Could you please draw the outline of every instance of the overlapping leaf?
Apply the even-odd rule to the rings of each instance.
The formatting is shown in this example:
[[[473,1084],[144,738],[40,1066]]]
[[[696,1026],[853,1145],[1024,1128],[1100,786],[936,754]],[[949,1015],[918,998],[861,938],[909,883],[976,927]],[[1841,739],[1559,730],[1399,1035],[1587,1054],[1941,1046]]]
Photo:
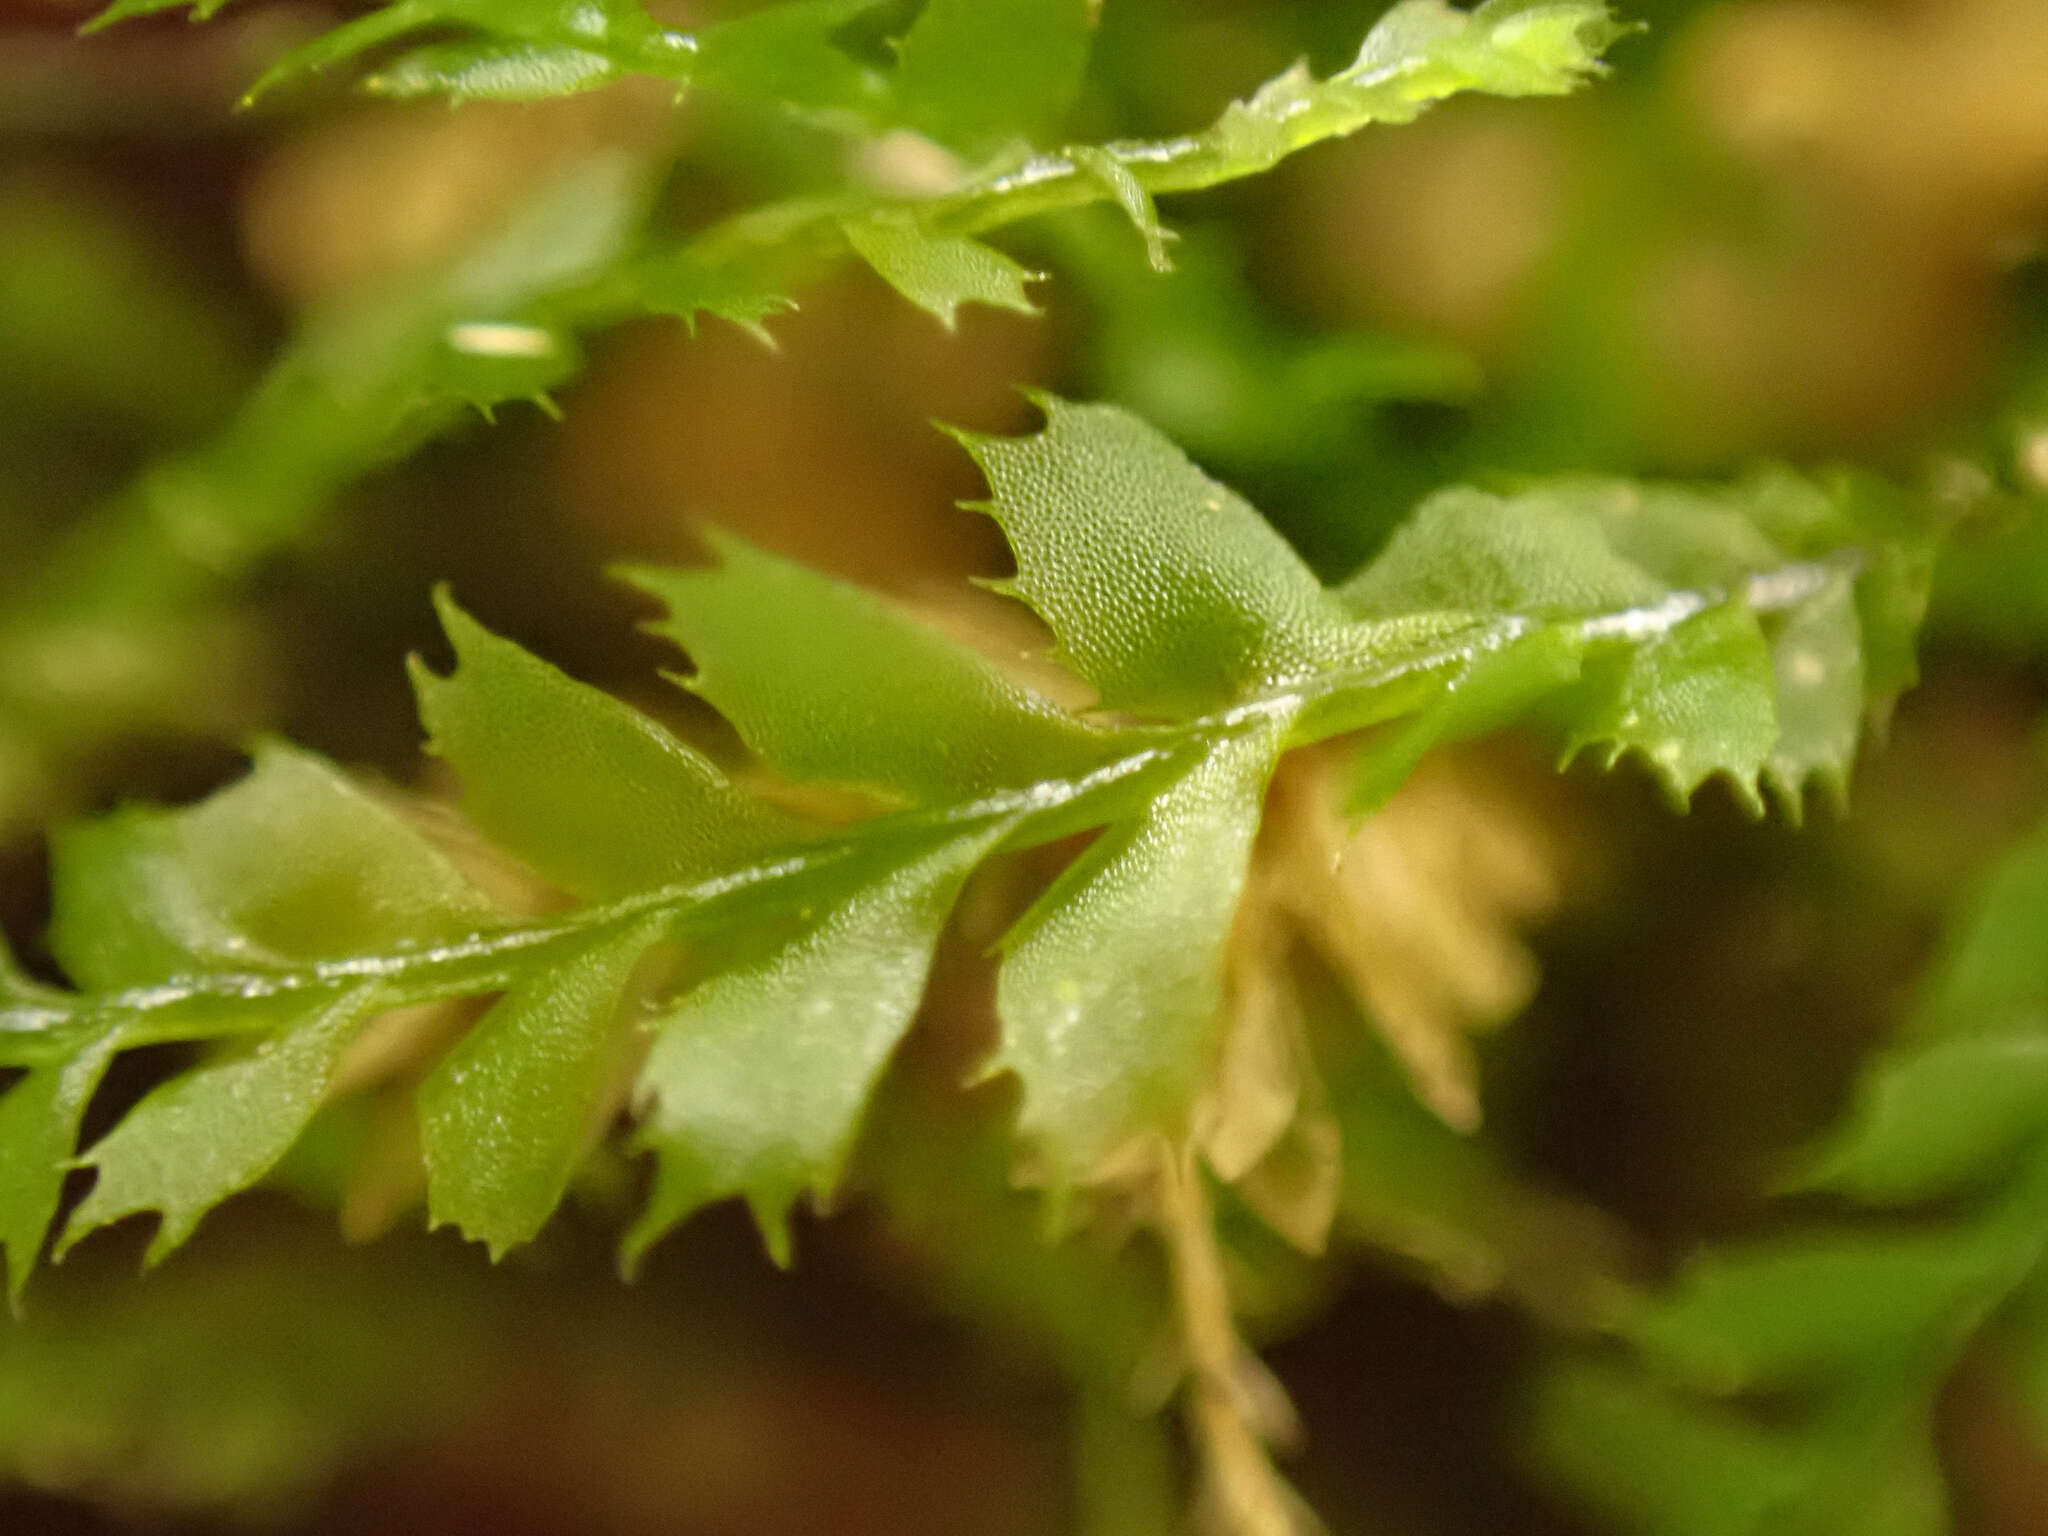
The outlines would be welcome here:
[[[1560,1367],[1544,1388],[1539,1411],[1539,1453],[1561,1479],[1624,1528],[1680,1536],[1949,1530],[1927,1413],[1958,1357],[2005,1306],[2020,1312],[2016,1369],[2025,1374],[2048,1246],[2048,973],[2041,962],[2048,925],[2048,842],[2038,832],[2008,855],[1961,917],[1912,1027],[1872,1065],[1844,1122],[1797,1182],[1873,1208],[1930,1208],[1942,1213],[1914,1224],[1839,1225],[1698,1257],[1669,1296],[1644,1304],[1626,1329],[1639,1354],[1635,1369],[1578,1363]],[[1643,1438],[1642,1454],[1588,1458],[1583,1448]],[[1697,1466],[1700,1477],[1665,1477],[1665,1466]]]
[[[53,991],[4,973],[0,1061],[29,1071],[0,1101],[10,1157],[0,1178],[0,1233],[17,1286],[54,1210],[85,1103],[118,1050],[171,1039],[207,1045],[82,1155],[98,1181],[68,1221],[59,1246],[133,1212],[161,1213],[154,1255],[178,1244],[208,1207],[264,1175],[315,1117],[365,1026],[398,1008],[417,1038],[394,1053],[419,1108],[429,1214],[500,1251],[534,1236],[615,1114],[632,1112],[657,1173],[631,1255],[707,1201],[744,1196],[781,1254],[794,1201],[829,1198],[841,1180],[868,1101],[918,1008],[935,949],[965,879],[995,851],[1095,833],[1004,941],[995,997],[1002,1036],[986,1067],[1020,1081],[1019,1140],[1044,1176],[1068,1185],[1128,1164],[1132,1148],[1192,1145],[1226,1053],[1225,969],[1268,783],[1287,748],[1379,720],[1395,724],[1366,756],[1368,780],[1390,788],[1434,741],[1491,728],[1544,703],[1570,732],[1627,737],[1632,709],[1687,763],[1754,779],[1763,749],[1730,749],[1749,704],[1729,702],[1718,671],[1737,671],[1774,721],[1776,674],[1759,625],[1800,622],[1817,592],[1840,605],[1848,565],[1788,560],[1728,502],[1672,504],[1657,549],[1612,515],[1613,488],[1556,487],[1506,502],[1461,491],[1432,502],[1374,566],[1340,590],[1326,589],[1257,514],[1144,423],[1118,410],[1046,399],[1044,430],[1022,439],[968,438],[1018,562],[1010,590],[1034,607],[1101,705],[1073,715],[886,602],[728,539],[701,571],[629,573],[669,610],[655,627],[691,655],[690,687],[726,715],[766,770],[876,794],[896,808],[852,827],[813,824],[742,784],[652,720],[541,662],[440,599],[454,670],[414,669],[430,749],[456,771],[475,826],[563,901],[487,897],[433,828],[311,757],[266,744],[249,779],[186,811],[122,811],[58,835],[50,950],[79,991]],[[495,998],[458,1039],[416,1004]],[[1749,640],[1733,661],[1711,624]],[[1819,664],[1854,668],[1854,647]]]

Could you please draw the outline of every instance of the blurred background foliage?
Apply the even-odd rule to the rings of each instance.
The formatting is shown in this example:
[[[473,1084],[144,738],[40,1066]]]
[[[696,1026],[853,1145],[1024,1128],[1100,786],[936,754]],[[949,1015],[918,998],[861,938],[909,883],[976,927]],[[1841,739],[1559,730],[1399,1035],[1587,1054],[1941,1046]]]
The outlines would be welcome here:
[[[402,327],[458,252],[485,247],[567,168],[600,154],[654,171],[664,212],[685,226],[840,174],[838,138],[709,92],[676,109],[647,81],[537,106],[387,104],[323,84],[229,110],[268,59],[341,18],[320,0],[274,0],[197,27],[162,19],[79,40],[74,0],[6,0],[0,26],[0,925],[29,957],[45,914],[40,829],[126,797],[188,798],[231,777],[244,732],[271,728],[393,782],[427,781],[401,658],[439,650],[426,591],[446,578],[475,613],[577,673],[673,717],[609,562],[691,559],[701,521],[947,612],[967,576],[1000,573],[994,530],[951,506],[978,490],[968,462],[928,422],[1017,431],[1032,419],[1019,383],[1130,404],[1261,507],[1327,576],[1355,567],[1429,487],[1557,470],[1720,477],[1769,459],[1873,465],[1942,509],[1955,534],[1936,583],[1924,676],[1863,762],[1847,814],[1750,823],[1717,787],[1676,819],[1638,776],[1550,775],[1525,742],[1487,743],[1398,801],[1381,870],[1420,870],[1417,926],[1384,946],[1479,975],[1476,1014],[1523,1013],[1481,1044],[1488,1129],[1461,1139],[1418,1110],[1376,1045],[1324,1068],[1350,1149],[1336,1265],[1309,1266],[1225,1210],[1242,1307],[1308,1427],[1290,1471],[1338,1532],[1592,1532],[1603,1501],[1529,1455],[1534,1364],[1626,1281],[1661,1276],[1702,1244],[1783,1224],[1768,1197],[1849,1099],[1857,1064],[1911,1012],[1947,916],[2048,804],[2040,731],[2048,641],[2048,8],[2033,0],[1638,0],[1610,82],[1565,102],[1467,101],[1303,155],[1267,177],[1175,203],[1177,273],[1150,272],[1127,224],[1103,210],[1020,227],[1009,247],[1052,274],[1043,319],[973,308],[952,335],[862,271],[838,269],[760,339],[726,322],[637,321],[588,337],[580,376],[397,455],[371,377],[360,419],[320,415],[267,359]],[[1180,1451],[1118,1405],[1161,1346],[1159,1277],[1142,1249],[1043,1247],[982,1132],[1000,1089],[958,1106],[934,1084],[986,1034],[983,964],[949,959],[928,1009],[933,1078],[891,1084],[920,1136],[872,1135],[847,1209],[804,1228],[796,1271],[775,1273],[731,1211],[698,1221],[628,1290],[606,1260],[631,1170],[600,1164],[541,1244],[497,1270],[418,1227],[403,1173],[339,1180],[320,1148],[379,1144],[373,1100],[143,1284],[132,1232],[97,1241],[48,1278],[0,1347],[0,1529],[763,1533],[1165,1531]],[[1086,137],[1184,130],[1296,58],[1341,63],[1370,19],[1353,0],[1107,0],[1076,128]],[[1930,1407],[1959,1530],[2048,1532],[2048,1446],[2038,1399],[1994,1333],[1965,1355]],[[232,489],[232,525],[200,527],[163,512],[182,474]],[[1613,1430],[1583,1458],[1656,1456]],[[1344,1005],[1307,973],[1310,1006]]]

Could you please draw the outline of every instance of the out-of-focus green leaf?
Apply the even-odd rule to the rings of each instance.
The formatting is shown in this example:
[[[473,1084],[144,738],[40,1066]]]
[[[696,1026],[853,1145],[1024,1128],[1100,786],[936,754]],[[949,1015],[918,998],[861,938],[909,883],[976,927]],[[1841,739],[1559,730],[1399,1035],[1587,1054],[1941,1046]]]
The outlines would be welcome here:
[[[1772,1511],[1797,1494],[1803,1469],[1798,1451],[1722,1410],[1676,1400],[1635,1377],[1594,1367],[1572,1366],[1548,1372],[1539,1387],[1532,1416],[1536,1427],[1532,1454],[1548,1477],[1570,1490],[1616,1530],[1652,1536],[1763,1536]]]
[[[786,0],[761,6],[696,33],[687,75],[695,83],[776,103],[802,113],[843,117],[865,122],[882,111],[887,88],[884,78],[838,45],[837,35],[850,21],[875,8],[879,0]]]
[[[865,786],[923,801],[966,799],[995,788],[1078,775],[1103,760],[1105,740],[929,625],[917,623],[866,591],[772,556],[730,537],[714,537],[720,565],[686,573],[634,568],[628,577],[665,603],[671,617],[651,627],[684,647],[698,668],[687,684],[731,721],[750,748],[790,777]]]
[[[2016,1155],[2048,1133],[2048,1035],[2030,1033],[1965,1037],[1901,1051],[1865,1074],[1853,1113],[1799,1181],[1802,1187],[1837,1190],[1870,1204],[1909,1204],[1951,1194],[2007,1173]]]
[[[893,83],[899,109],[909,124],[939,142],[969,155],[983,155],[1017,139],[1043,145],[1056,133],[1079,88],[1086,61],[1092,20],[1089,0],[929,0],[898,46],[899,65]]]
[[[1031,314],[1037,312],[1024,287],[1037,276],[991,246],[970,238],[930,234],[914,224],[859,220],[845,224],[846,239],[868,264],[900,294],[941,321],[949,330],[955,326],[958,307],[969,302]]]
[[[249,380],[229,315],[144,230],[133,226],[87,184],[67,184],[38,176],[0,186],[0,396],[10,417],[59,409],[118,415],[155,433],[185,433],[213,426]]]
[[[1569,756],[1590,745],[1603,744],[1608,767],[1628,751],[1636,751],[1657,776],[1675,804],[1682,807],[1705,778],[1719,773],[1748,808],[1759,815],[1764,807],[1755,785],[1779,735],[1772,657],[1754,613],[1730,602],[1688,618],[1651,643],[1632,649],[1619,658],[1588,662],[1584,702],[1575,706],[1566,749]]]
[[[413,679],[432,752],[450,765],[462,779],[465,808],[481,827],[549,879],[580,896],[603,896],[706,877],[791,838],[791,824],[732,786],[708,759],[635,710],[599,690],[580,683],[471,620],[444,592],[437,599],[444,625],[457,653],[457,670],[443,678],[415,661]]]
[[[1953,928],[1921,1010],[1921,1022],[1931,1034],[1997,1034],[2020,1028],[2037,1030],[2048,1015],[2048,901],[2048,825],[2042,825],[2011,848],[1973,897],[1961,921]]]
[[[364,79],[364,89],[372,94],[402,100],[443,95],[456,105],[471,100],[528,101],[574,94],[608,84],[621,74],[620,66],[605,55],[572,45],[475,40],[432,44],[408,51]]]
[[[1778,1536],[1795,1531],[1815,1536],[1945,1536],[1952,1530],[1941,1469],[1933,1450],[1924,1411],[1914,1405],[1887,1417],[1869,1421],[1853,1413],[1795,1436],[1770,1434],[1723,1408],[1666,1394],[1611,1370],[1577,1364],[1547,1373],[1536,1400],[1538,1463],[1615,1529],[1655,1536]]]
[[[1083,340],[1096,393],[1131,408],[1197,456],[1212,456],[1226,469],[1349,464],[1370,451],[1361,435],[1376,408],[1398,401],[1461,403],[1476,393],[1481,379],[1475,362],[1444,343],[1362,331],[1333,334],[1285,325],[1240,271],[1243,258],[1214,226],[1185,229],[1173,249],[1173,272],[1167,277],[1130,261],[1128,233],[1106,220],[1077,216],[1047,228],[1061,276],[1075,279],[1088,301],[1092,322]]]
[[[1686,1267],[1673,1293],[1632,1326],[1630,1332],[1659,1365],[1720,1394],[1773,1385],[1810,1385],[1928,1345],[1957,1310],[1984,1285],[1995,1259],[1984,1247],[1943,1233],[1883,1238],[1859,1232],[1802,1238],[1745,1250],[1708,1252]]]

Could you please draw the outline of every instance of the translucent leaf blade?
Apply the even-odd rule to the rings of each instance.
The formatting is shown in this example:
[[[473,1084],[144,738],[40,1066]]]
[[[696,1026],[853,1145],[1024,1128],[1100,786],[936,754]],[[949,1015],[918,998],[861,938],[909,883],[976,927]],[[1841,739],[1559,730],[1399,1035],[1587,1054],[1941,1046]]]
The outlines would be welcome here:
[[[991,663],[862,589],[767,554],[734,538],[717,537],[720,565],[697,571],[630,570],[627,578],[665,603],[671,617],[650,627],[681,645],[698,667],[688,686],[719,709],[754,752],[794,779],[860,785],[936,803],[973,797],[996,787],[1071,777],[1099,764],[1107,746],[1102,736],[1002,675]]]
[[[894,88],[900,112],[911,125],[935,140],[970,155],[982,155],[1018,138],[1040,145],[1054,136],[1079,90],[1088,54],[1091,19],[1089,0],[931,0],[899,44]]]
[[[1241,893],[1264,790],[1277,758],[1283,727],[1270,724],[1215,744],[1191,770],[1160,793],[1135,822],[1110,827],[1065,871],[1009,937],[996,988],[1002,1043],[988,1070],[1016,1072],[1025,1093],[1018,1129],[1042,1150],[1060,1182],[1082,1179],[1133,1138],[1154,1130],[1177,1142],[1187,1134],[1194,1105],[1208,1080],[1222,1042],[1225,947]]]
[[[959,307],[972,302],[1031,315],[1039,312],[1026,291],[1026,284],[1038,276],[995,248],[969,237],[933,234],[912,223],[876,218],[849,220],[842,226],[848,242],[876,273],[905,298],[953,330]]]
[[[658,934],[643,924],[598,942],[545,968],[513,988],[436,1066],[419,1088],[419,1111],[431,1225],[453,1224],[469,1239],[486,1243],[494,1260],[535,1236],[560,1202],[576,1165],[597,1130],[594,1119],[608,1075],[618,1067],[621,1002],[633,970]]]
[[[79,1160],[98,1170],[94,1187],[68,1220],[58,1248],[59,1255],[94,1230],[132,1214],[156,1210],[162,1218],[145,1260],[153,1265],[186,1240],[205,1212],[261,1178],[296,1141],[321,1103],[341,1054],[371,1012],[375,990],[363,988],[338,996],[330,995],[288,1017],[273,1035],[222,1060],[191,1070],[155,1090]]]
[[[118,1029],[103,1033],[62,1064],[34,1069],[0,1096],[0,1183],[0,1256],[5,1262],[10,1303],[18,1310],[23,1290],[59,1203],[63,1181],[75,1164],[74,1156],[85,1109],[121,1042]]]
[[[479,40],[433,44],[407,52],[365,79],[362,87],[370,94],[401,100],[443,95],[456,104],[475,100],[524,102],[575,94],[608,84],[622,74],[619,65],[603,54],[569,45]]]
[[[1719,773],[1754,814],[1764,809],[1755,785],[1779,737],[1773,659],[1754,613],[1729,602],[1687,618],[1657,638],[1633,648],[1603,671],[1589,661],[1585,698],[1574,716],[1567,747],[1568,757],[1590,744],[1604,743],[1610,766],[1625,752],[1636,751],[1663,784],[1674,805],[1683,807],[1704,779]]]
[[[1080,405],[1042,396],[1046,430],[1027,438],[963,438],[994,491],[989,507],[1014,549],[1019,570],[1011,589],[1048,621],[1059,640],[1059,655],[1099,690],[1106,707],[1185,714],[1240,701],[1262,689],[1355,654],[1359,641],[1335,604],[1293,550],[1247,503],[1206,476],[1156,430],[1114,406]]]
[[[578,895],[595,898],[710,877],[793,837],[793,825],[737,790],[707,759],[622,702],[563,674],[515,644],[485,630],[442,593],[437,602],[458,662],[446,678],[414,661],[413,680],[431,750],[461,777],[465,808],[482,828],[549,879]]]
[[[244,969],[465,934],[498,921],[499,911],[397,811],[356,785],[330,764],[278,742],[260,743],[251,775],[194,808],[172,812],[129,810],[61,831],[54,840],[52,949],[73,979],[90,988],[120,988],[195,969]]]
[[[921,1000],[935,944],[962,881],[995,842],[996,831],[951,841],[877,876],[823,912],[798,936],[767,954],[709,978],[660,1023],[637,1086],[644,1107],[641,1143],[657,1155],[656,1184],[647,1209],[624,1241],[629,1266],[667,1230],[707,1203],[735,1194],[746,1197],[778,1262],[788,1258],[787,1209],[805,1191],[821,1199],[835,1188],[872,1088]]]
[[[1568,499],[1543,495],[1500,498],[1465,486],[1432,495],[1394,535],[1382,553],[1338,590],[1350,611],[1372,619],[1438,611],[1559,618],[1616,612],[1658,602],[1670,589],[1640,566],[1618,554],[1600,520]]]

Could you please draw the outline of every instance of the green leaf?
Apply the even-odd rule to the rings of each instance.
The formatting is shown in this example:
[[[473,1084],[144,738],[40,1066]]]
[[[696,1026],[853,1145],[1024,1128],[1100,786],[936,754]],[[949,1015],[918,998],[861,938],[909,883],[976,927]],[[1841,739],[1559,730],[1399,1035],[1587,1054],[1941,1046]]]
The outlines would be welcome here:
[[[627,705],[564,674],[476,623],[443,591],[435,600],[457,657],[457,669],[444,679],[413,660],[413,681],[431,750],[461,776],[466,809],[481,827],[549,879],[579,896],[598,897],[706,878],[792,839],[793,825],[734,787],[706,758]]]
[[[275,741],[258,744],[252,774],[198,806],[175,812],[128,810],[61,830],[53,840],[55,898],[50,949],[74,981],[94,989],[133,986],[195,970],[277,968],[294,961],[455,937],[495,923],[499,911],[398,813],[319,759]]]
[[[950,330],[955,327],[958,307],[969,302],[1031,314],[1038,313],[1023,285],[1040,278],[994,248],[971,238],[932,234],[913,223],[880,218],[847,220],[842,228],[849,243],[874,271],[907,299],[936,317]]]
[[[595,1120],[608,1079],[618,1070],[622,1001],[631,973],[658,936],[658,927],[641,924],[592,943],[514,986],[432,1071],[419,1088],[419,1111],[431,1225],[453,1224],[469,1239],[486,1243],[494,1260],[536,1234],[559,1203],[573,1172],[601,1127]]]
[[[1724,1411],[1676,1399],[1620,1371],[1576,1364],[1545,1373],[1534,1403],[1534,1456],[1550,1478],[1570,1489],[1616,1530],[1651,1536],[1764,1536],[1771,1514],[1797,1495],[1805,1469],[1796,1448]]]
[[[768,318],[797,309],[796,302],[772,278],[736,267],[713,265],[694,258],[687,250],[669,249],[648,254],[629,266],[627,279],[638,304],[649,313],[670,315],[682,320],[694,336],[698,314],[709,314],[732,322],[772,348],[776,343],[764,324]]]
[[[1962,918],[1949,933],[1918,1021],[1930,1033],[2000,1033],[2019,1029],[2038,1030],[2048,1013],[2048,895],[2048,823],[2043,823],[2009,850],[1965,906]]]
[[[1567,759],[1590,744],[1604,743],[1606,767],[1631,750],[1639,753],[1680,809],[1708,776],[1720,773],[1751,812],[1763,812],[1756,781],[1779,737],[1773,659],[1755,615],[1746,607],[1728,602],[1681,621],[1653,640],[1589,662],[1583,697],[1575,709],[1566,747]]]
[[[1790,1430],[1766,1428],[1742,1414],[1677,1396],[1612,1370],[1577,1364],[1547,1373],[1536,1399],[1536,1455],[1547,1471],[1617,1530],[1672,1536],[1945,1536],[1951,1531],[1946,1488],[1923,1407],[1909,1395],[1902,1404],[1891,1390],[1850,1398],[1842,1407]]]
[[[1798,1181],[1799,1187],[1836,1190],[1872,1204],[1908,1204],[1951,1194],[2008,1172],[2017,1155],[2048,1133],[2048,1035],[1984,1035],[1938,1042],[1878,1064],[1862,1081],[1853,1113]]]
[[[1632,1324],[1630,1333],[1658,1366],[1711,1392],[1730,1393],[1767,1386],[1808,1384],[1870,1368],[1939,1343],[1943,1331],[1995,1273],[1998,1257],[1988,1246],[1945,1232],[1896,1236],[1846,1232],[1806,1236],[1742,1250],[1708,1252],[1687,1266],[1674,1293]]]
[[[1846,572],[1833,573],[1817,595],[1789,611],[1771,640],[1779,733],[1767,760],[1763,776],[1796,820],[1806,784],[1817,778],[1840,805],[1846,801],[1848,772],[1859,742],[1866,705],[1864,655],[1853,581]]]
[[[698,45],[686,35],[662,31],[633,0],[395,0],[286,51],[265,70],[244,97],[245,104],[282,84],[345,63],[401,37],[430,29],[476,30],[484,36],[431,46],[403,57],[396,66],[400,89],[389,94],[422,94],[440,76],[457,99],[470,94],[523,100],[592,88],[592,60],[615,72],[626,66],[680,81],[687,79]]]
[[[152,1092],[78,1162],[97,1169],[96,1183],[68,1221],[57,1249],[59,1257],[88,1233],[136,1212],[159,1211],[162,1217],[145,1262],[154,1265],[185,1241],[206,1211],[259,1179],[284,1155],[317,1111],[342,1053],[374,1007],[376,988],[367,986],[299,1005],[271,1038],[235,1049],[231,1055],[175,1078]]]
[[[1568,496],[1530,495],[1506,499],[1461,486],[1430,497],[1397,532],[1380,555],[1339,590],[1344,603],[1361,617],[1387,617],[1435,611],[1559,618],[1616,612],[1657,603],[1669,589],[1634,563],[1617,555],[1600,520]]]
[[[718,708],[757,754],[794,779],[835,781],[937,802],[968,799],[995,788],[1076,776],[1104,760],[1106,740],[928,625],[918,623],[856,586],[773,557],[741,541],[707,531],[721,558],[718,567],[677,573],[635,567],[623,574],[667,605],[671,618],[650,627],[684,647],[698,668],[687,686]]]
[[[886,86],[882,76],[837,45],[836,36],[851,20],[876,8],[879,0],[789,0],[763,5],[697,33],[688,75],[695,84],[767,101],[809,115],[872,123],[884,102]]]
[[[894,90],[905,120],[932,139],[972,156],[981,156],[1019,138],[1040,145],[1056,134],[1082,84],[1092,22],[1090,0],[929,0],[899,45]]]
[[[84,1111],[122,1040],[118,1025],[99,1034],[62,1064],[34,1069],[0,1096],[0,1214],[0,1257],[5,1259],[10,1303],[18,1313],[27,1280],[59,1202],[64,1178],[76,1166],[75,1154]]]
[[[1426,753],[1437,746],[1479,737],[1529,714],[1538,703],[1580,679],[1585,645],[1577,632],[1561,626],[1546,626],[1474,649],[1444,682],[1439,697],[1359,753],[1350,809],[1361,815],[1380,808],[1409,776]]]
[[[1700,591],[1733,591],[1750,572],[1769,570],[1788,562],[1789,555],[1758,524],[1763,515],[1785,522],[1792,500],[1805,502],[1811,515],[1833,516],[1833,505],[1809,482],[1787,475],[1728,488],[1705,489],[1622,480],[1564,479],[1534,493],[1541,500],[1573,509],[1598,523],[1614,550],[1670,586]]]
[[[743,1194],[779,1263],[789,1258],[788,1208],[804,1191],[823,1202],[836,1188],[869,1095],[920,1002],[937,937],[965,877],[992,846],[1001,829],[955,839],[876,873],[825,909],[799,914],[807,926],[797,936],[702,983],[654,1028],[653,1042],[637,1084],[643,1119],[641,1144],[657,1154],[656,1182],[646,1210],[624,1241],[630,1267],[661,1235],[711,1200]]]
[[[1137,231],[1145,247],[1149,265],[1154,273],[1169,273],[1174,265],[1166,252],[1168,244],[1179,237],[1162,226],[1151,195],[1132,170],[1107,150],[1094,146],[1077,146],[1066,151],[1078,167],[1101,183]]]
[[[987,1071],[1015,1071],[1024,1088],[1019,1130],[1041,1150],[1060,1184],[1086,1178],[1106,1159],[1148,1130],[1177,1143],[1186,1136],[1193,1106],[1215,1063],[1222,1039],[1224,950],[1243,884],[1264,790],[1277,758],[1286,723],[1269,721],[1218,742],[1129,822],[1110,826],[1052,885],[1006,939],[996,995],[1003,1040]]]
[[[1243,500],[1202,473],[1158,431],[1116,407],[1074,404],[1042,395],[1048,427],[1037,435],[1017,439],[962,436],[994,491],[989,507],[1015,551],[1019,573],[1002,588],[1022,598],[1050,624],[1059,642],[1058,655],[1099,690],[1104,707],[1190,715],[1245,698],[1358,654],[1361,639],[1298,556]]]
[[[575,46],[482,40],[467,40],[427,45],[407,52],[363,80],[367,93],[400,100],[443,95],[456,104],[476,100],[524,102],[568,95],[598,88],[620,77],[620,65],[603,55]]]

